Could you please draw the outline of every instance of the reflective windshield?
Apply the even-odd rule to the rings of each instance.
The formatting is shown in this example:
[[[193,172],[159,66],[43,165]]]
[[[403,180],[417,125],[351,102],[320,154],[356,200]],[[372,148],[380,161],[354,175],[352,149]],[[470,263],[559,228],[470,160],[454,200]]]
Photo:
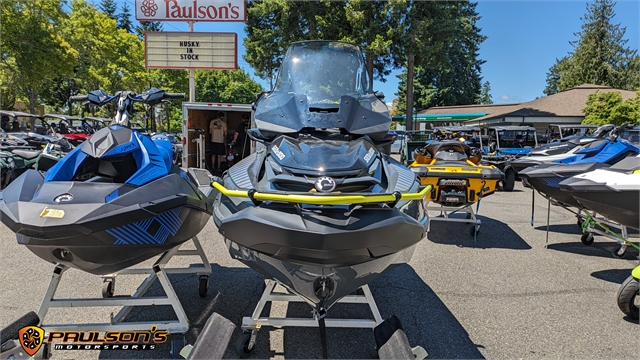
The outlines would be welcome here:
[[[357,46],[347,43],[324,41],[312,41],[291,44],[284,58],[274,92],[284,92],[307,96],[309,104],[339,104],[341,95],[350,95],[356,97],[366,94],[368,84],[364,60]]]
[[[640,145],[640,128],[633,128],[635,129],[626,130],[621,132],[619,136],[620,139],[625,140],[633,144]]]

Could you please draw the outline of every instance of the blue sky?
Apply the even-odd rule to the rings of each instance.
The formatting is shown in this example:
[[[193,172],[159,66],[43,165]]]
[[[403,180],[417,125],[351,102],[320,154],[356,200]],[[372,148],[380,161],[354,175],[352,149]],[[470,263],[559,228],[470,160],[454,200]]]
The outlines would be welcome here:
[[[582,18],[586,12],[587,0],[525,1],[494,1],[482,0],[478,2],[477,11],[481,18],[477,25],[482,29],[481,33],[489,38],[480,47],[479,58],[486,61],[482,68],[483,81],[489,81],[491,86],[491,95],[494,103],[507,103],[529,101],[542,96],[545,85],[546,73],[555,62],[556,58],[561,58],[574,48],[568,42],[578,38],[573,33],[581,31]],[[640,49],[640,0],[618,0],[614,8],[616,15],[613,22],[627,28],[625,37],[628,41],[627,45],[633,49]],[[268,90],[268,82],[255,77],[251,68],[242,58],[244,51],[242,43],[245,34],[243,23],[203,23],[195,23],[194,31],[230,31],[238,33],[239,49],[239,65]],[[394,76],[400,72],[396,71],[383,83],[376,80],[374,88],[385,93],[386,101],[391,102],[396,96],[398,79]],[[188,24],[179,22],[164,22],[164,31],[188,31]],[[122,4],[126,1],[133,10],[134,0],[117,0]]]

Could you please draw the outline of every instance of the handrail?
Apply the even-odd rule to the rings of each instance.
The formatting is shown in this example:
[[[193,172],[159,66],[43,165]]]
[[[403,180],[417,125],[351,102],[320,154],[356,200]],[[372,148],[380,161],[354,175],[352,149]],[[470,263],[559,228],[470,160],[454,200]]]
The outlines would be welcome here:
[[[245,191],[241,190],[231,190],[226,188],[221,184],[217,182],[212,182],[211,186],[226,196],[231,197],[239,197],[248,198],[255,202],[266,201],[272,201],[303,204],[318,205],[349,205],[373,203],[394,203],[403,200],[421,200],[432,190],[433,186],[429,185],[417,193],[403,193],[397,192],[390,194],[356,195],[335,194],[319,195],[278,194],[272,193],[258,192],[254,190]]]

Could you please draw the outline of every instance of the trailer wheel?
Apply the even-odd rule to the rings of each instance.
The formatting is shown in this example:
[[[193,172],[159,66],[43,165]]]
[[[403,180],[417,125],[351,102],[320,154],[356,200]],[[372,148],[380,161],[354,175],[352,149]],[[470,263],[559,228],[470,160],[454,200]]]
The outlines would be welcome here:
[[[635,298],[639,296],[640,286],[639,282],[630,275],[621,285],[617,293],[617,302],[618,306],[623,313],[632,318],[636,320],[640,318],[640,310],[635,304]]]
[[[252,331],[243,332],[237,340],[235,344],[235,351],[237,355],[241,358],[245,358],[249,357],[253,350],[255,345],[251,343]]]
[[[503,190],[509,192],[513,191],[515,184],[515,174],[513,170],[509,169],[505,172],[505,180],[503,180]]]
[[[594,240],[594,236],[590,233],[584,233],[581,237],[581,242],[585,245],[589,245],[593,244]]]

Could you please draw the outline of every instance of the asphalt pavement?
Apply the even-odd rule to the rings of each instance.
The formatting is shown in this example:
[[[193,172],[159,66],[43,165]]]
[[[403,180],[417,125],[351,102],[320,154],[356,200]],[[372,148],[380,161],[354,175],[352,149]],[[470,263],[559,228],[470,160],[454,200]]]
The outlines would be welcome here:
[[[617,245],[614,241],[597,235],[592,246],[583,246],[574,215],[556,207],[551,208],[548,247],[546,241],[547,202],[536,194],[534,227],[530,225],[532,192],[517,182],[514,192],[498,192],[482,200],[478,209],[482,225],[475,244],[467,224],[432,222],[428,236],[419,243],[410,263],[396,267],[369,285],[384,319],[396,315],[401,320],[411,345],[424,347],[430,358],[465,358],[514,359],[519,358],[606,359],[639,358],[638,323],[626,318],[616,305],[616,291],[638,261],[638,251],[630,247],[624,259],[613,258],[610,253]],[[186,336],[186,343],[193,343],[210,314],[217,312],[239,326],[242,317],[251,314],[262,292],[262,276],[230,257],[214,224],[210,221],[199,236],[213,269],[206,298],[199,298],[197,276],[188,274],[176,274],[169,277],[192,325]],[[37,311],[49,283],[54,265],[43,261],[17,242],[14,234],[0,224],[0,326],[5,326],[28,311]],[[261,329],[252,358],[321,358],[319,333],[317,328]],[[377,358],[372,330],[363,329],[327,329],[328,349],[330,358]],[[57,294],[64,297],[100,297],[102,280],[98,277],[73,269],[65,273]],[[71,308],[50,310],[44,323],[71,323],[106,322],[119,308]],[[172,358],[169,341],[152,351],[53,351],[53,358]],[[175,316],[168,306],[135,308],[127,317],[128,321],[171,319]],[[310,308],[304,304],[275,303],[263,313],[275,316],[310,317]],[[371,317],[366,306],[337,304],[328,313],[329,317]],[[133,293],[145,277],[141,274],[118,277],[115,296]],[[183,257],[172,260],[172,266],[199,266],[197,258]],[[226,354],[227,359],[235,357],[233,346],[241,331],[236,329]],[[156,282],[150,289],[149,295],[161,295],[162,291]]]

